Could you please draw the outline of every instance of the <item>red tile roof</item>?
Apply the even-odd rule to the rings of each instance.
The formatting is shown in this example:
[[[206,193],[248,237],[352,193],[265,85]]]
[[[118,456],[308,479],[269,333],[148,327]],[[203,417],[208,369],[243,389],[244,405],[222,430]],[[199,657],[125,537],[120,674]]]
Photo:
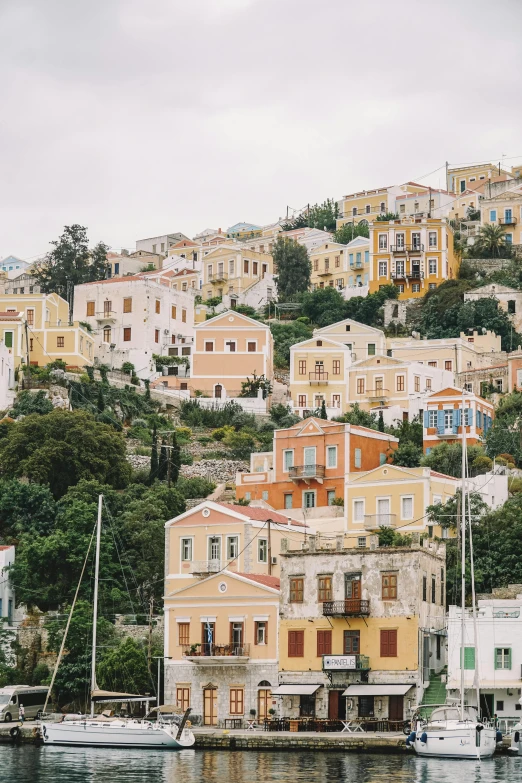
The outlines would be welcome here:
[[[0,551],[6,550],[11,548],[11,545],[7,546],[8,545],[0,545]]]
[[[280,589],[280,579],[274,576],[265,574],[239,573],[237,575],[275,589]]]
[[[432,470],[431,469],[430,474],[430,475],[435,477],[447,479],[450,479],[454,481],[460,480],[455,477]]]
[[[269,519],[275,523],[286,525],[288,524],[289,519],[275,511],[260,507],[250,506],[246,507],[229,503],[217,502],[218,505],[245,515],[251,519],[257,521],[267,522]],[[289,524],[302,527],[306,527],[308,526],[299,521],[291,519]]]

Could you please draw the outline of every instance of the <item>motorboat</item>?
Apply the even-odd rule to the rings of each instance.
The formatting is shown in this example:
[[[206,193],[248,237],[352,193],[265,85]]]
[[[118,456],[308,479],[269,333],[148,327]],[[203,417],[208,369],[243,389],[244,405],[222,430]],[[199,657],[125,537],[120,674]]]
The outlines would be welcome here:
[[[462,713],[460,706],[441,705],[434,708],[429,718],[422,717],[420,707],[415,712],[412,721],[412,730],[406,741],[406,745],[413,748],[419,756],[429,756],[480,759],[491,757],[495,752],[498,741],[502,739],[501,733],[497,731],[496,727],[485,721],[479,719],[477,709],[472,706],[467,706]]]

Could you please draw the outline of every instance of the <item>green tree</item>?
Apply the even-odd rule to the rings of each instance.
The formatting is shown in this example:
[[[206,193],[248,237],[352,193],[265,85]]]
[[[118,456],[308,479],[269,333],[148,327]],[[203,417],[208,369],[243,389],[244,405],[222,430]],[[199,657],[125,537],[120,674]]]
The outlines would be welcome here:
[[[380,409],[378,415],[378,429],[381,433],[385,431],[385,427],[383,413],[382,409]]]
[[[159,472],[159,465],[157,445],[157,431],[155,425],[153,429],[152,442],[151,460],[150,469],[150,476],[149,480],[151,484],[158,478]]]
[[[277,271],[277,284],[279,301],[284,302],[301,292],[307,291],[310,285],[311,269],[311,263],[306,247],[286,237],[278,237],[274,245],[272,254],[274,266]]]
[[[399,220],[399,213],[387,212],[379,214],[376,218],[376,222],[386,222],[390,221]]]
[[[394,465],[405,467],[418,467],[421,463],[423,455],[422,447],[420,447],[411,441],[405,441],[404,443],[400,443],[399,447],[392,453],[392,460]]]
[[[41,390],[34,392],[24,390],[18,394],[13,408],[10,412],[10,416],[16,418],[20,416],[26,416],[34,413],[42,415],[53,411],[53,406],[45,391]]]
[[[48,487],[37,484],[30,484],[13,479],[0,480],[0,543],[7,544],[16,544],[21,535],[28,533],[35,535],[48,535],[54,527],[56,508],[55,501]]]
[[[512,254],[512,250],[506,240],[504,226],[490,224],[486,224],[479,229],[477,238],[473,246],[469,249],[468,254],[473,257],[492,258],[509,258]]]
[[[311,292],[306,292],[302,294],[301,298],[303,314],[314,324],[320,327],[324,327],[344,319],[345,301],[339,292],[333,287],[329,286],[325,288],[319,288]]]
[[[359,322],[372,326],[382,326],[383,322],[383,307],[386,299],[398,299],[398,289],[393,285],[386,285],[374,293],[370,294],[366,297],[353,297],[346,301],[345,306],[345,318],[350,318]]]
[[[102,385],[100,385],[98,392],[97,409],[99,413],[103,412],[105,408],[105,403],[103,389]]]
[[[135,640],[131,638],[125,638],[119,642],[118,646],[108,652],[104,655],[97,668],[97,677],[100,687],[108,690],[117,692],[141,694],[150,693],[154,688],[155,683],[148,668],[146,649]]]
[[[333,419],[335,421],[344,423],[348,423],[365,427],[376,430],[378,430],[378,422],[376,416],[372,413],[370,413],[361,409],[358,403],[354,403],[350,410],[340,416]]]
[[[168,465],[169,461],[167,445],[164,437],[161,442],[161,446],[159,458],[158,473],[158,479],[162,481],[166,480],[168,472]]]
[[[242,431],[229,433],[224,437],[223,442],[229,449],[232,458],[240,460],[249,460],[251,452],[255,451],[256,442],[253,433],[243,429]]]
[[[45,415],[33,414],[10,425],[5,438],[0,441],[0,471],[3,476],[24,477],[39,484],[48,484],[55,499],[62,497],[70,486],[77,484],[82,479],[94,479],[118,488],[124,487],[130,481],[131,469],[126,457],[125,443],[121,435],[111,426],[97,422],[92,416],[83,411],[55,410]]]
[[[181,462],[181,449],[175,432],[173,432],[172,437],[170,453],[170,479],[173,484],[178,484]],[[209,490],[206,494],[208,494],[213,490]],[[194,496],[198,498],[198,495]],[[207,495],[203,495],[204,498]]]
[[[440,473],[460,478],[462,474],[462,446],[460,442],[450,444],[444,441],[431,449],[430,453],[423,456],[421,461],[421,465],[431,468]],[[478,475],[473,466],[476,458],[485,454],[480,446],[471,445],[467,447],[467,456],[469,468],[469,475]]]
[[[419,416],[415,416],[412,420],[397,420],[394,426],[386,428],[388,432],[399,439],[400,445],[404,445],[405,442],[411,442],[422,450],[423,446],[423,425]]]
[[[493,424],[486,437],[486,452],[489,457],[493,458],[506,453],[513,456],[517,466],[522,465],[522,393],[515,391],[501,399],[497,407]]]
[[[444,529],[456,529],[459,514],[462,514],[461,495],[461,490],[459,489],[454,496],[450,497],[444,504],[438,503],[427,507],[428,522],[434,525],[438,525]],[[472,524],[475,526],[488,510],[488,506],[484,502],[480,494],[475,492],[471,492],[466,497],[466,520],[469,521],[469,514],[468,507],[471,511],[471,516]]]
[[[291,230],[304,227],[309,227],[332,232],[336,227],[336,222],[339,215],[339,210],[337,202],[333,199],[328,198],[322,203],[309,206],[298,215],[290,220],[283,224],[283,230]]]
[[[320,414],[320,418],[326,420],[328,419],[325,402],[325,399],[323,398],[321,403]]]
[[[366,222],[356,224],[350,223],[346,223],[340,228],[335,231],[334,236],[335,242],[342,244],[347,244],[357,237],[361,236],[362,237],[369,238],[369,228]]]
[[[50,293],[55,292],[67,298],[70,304],[69,316],[72,320],[74,286],[87,282],[104,279],[110,269],[107,259],[108,246],[101,241],[90,251],[88,246],[87,229],[77,224],[64,227],[64,231],[58,240],[51,242],[53,249],[36,268],[33,274],[37,282],[44,292]]]
[[[283,368],[289,366],[290,358],[290,347],[295,344],[311,338],[313,334],[313,330],[308,324],[298,320],[287,322],[271,321],[270,328],[274,341],[274,362],[276,367]]]

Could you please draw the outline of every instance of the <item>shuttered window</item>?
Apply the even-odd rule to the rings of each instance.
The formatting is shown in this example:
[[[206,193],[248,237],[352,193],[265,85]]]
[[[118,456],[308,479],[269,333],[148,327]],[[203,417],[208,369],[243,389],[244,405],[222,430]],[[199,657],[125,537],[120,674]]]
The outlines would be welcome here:
[[[395,629],[380,630],[380,653],[381,657],[397,657],[397,630]]]
[[[328,655],[332,653],[332,630],[317,630],[317,656]]]
[[[397,574],[394,573],[390,574],[382,574],[382,600],[393,600],[397,598]]]
[[[290,581],[290,603],[303,603],[303,585],[304,581],[303,578],[291,578]]]
[[[190,642],[189,636],[190,632],[190,623],[178,623],[179,643],[180,646],[188,646]]]
[[[495,648],[495,669],[511,669],[511,648]]]
[[[344,654],[358,654],[360,651],[360,631],[344,631],[344,648],[343,650]]]
[[[475,670],[475,647],[464,647],[464,669],[471,670]],[[462,660],[462,647],[461,649],[461,662]]]
[[[288,631],[288,657],[304,657],[304,630],[298,631]]]
[[[244,714],[244,688],[230,688],[230,715],[240,715]]]
[[[332,576],[318,576],[318,601],[321,602],[328,601],[332,600]]]

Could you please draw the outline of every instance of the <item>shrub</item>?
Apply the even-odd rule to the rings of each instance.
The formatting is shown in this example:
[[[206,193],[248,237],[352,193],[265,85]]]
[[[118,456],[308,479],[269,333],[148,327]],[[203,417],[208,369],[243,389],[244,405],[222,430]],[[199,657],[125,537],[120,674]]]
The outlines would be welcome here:
[[[184,441],[189,442],[192,437],[192,432],[191,428],[187,427],[176,427],[176,435],[179,442]]]
[[[137,455],[150,457],[152,452],[152,451],[151,447],[138,446],[135,450],[135,454]]]
[[[223,438],[223,442],[230,450],[231,456],[235,459],[249,459],[252,452],[255,448],[256,443],[252,434],[248,431],[242,430],[243,431],[230,433]]]
[[[176,488],[185,499],[202,498],[206,497],[215,489],[216,485],[213,483],[202,477],[198,477],[188,478],[180,477],[176,484]]]
[[[186,452],[181,452],[180,457],[180,464],[183,465],[192,465],[194,461],[193,456],[190,454]]]
[[[42,415],[49,413],[53,410],[53,406],[45,391],[40,390],[35,393],[30,391],[24,390],[19,393],[13,408],[10,412],[10,415],[15,418],[22,415],[26,416],[35,413]]]
[[[234,427],[227,425],[217,429],[212,432],[212,440],[223,441],[225,437],[235,431]]]
[[[482,474],[487,472],[491,470],[493,463],[491,459],[485,455],[478,455],[473,461],[472,465],[475,473],[478,474]]]

